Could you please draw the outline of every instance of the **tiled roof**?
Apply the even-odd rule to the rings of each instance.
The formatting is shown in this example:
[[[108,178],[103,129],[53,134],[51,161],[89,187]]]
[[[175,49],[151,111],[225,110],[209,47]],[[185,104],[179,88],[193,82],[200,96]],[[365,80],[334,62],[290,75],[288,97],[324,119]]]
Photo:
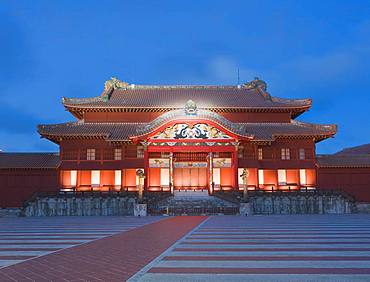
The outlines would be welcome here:
[[[49,168],[56,168],[59,164],[59,153],[8,153],[0,152],[0,169],[24,168],[44,168],[42,169]]]
[[[297,135],[300,136],[315,136],[320,137],[320,136],[324,139],[335,134],[337,130],[336,125],[322,125],[307,123],[300,122],[292,119],[290,123],[242,123],[244,126],[245,134],[253,134],[256,140],[273,140],[277,137]],[[320,138],[316,139],[320,141]]]
[[[40,125],[38,131],[42,136],[57,142],[60,137],[92,137],[94,136],[101,137],[109,141],[128,141],[130,137],[142,135],[146,128],[154,129],[150,123],[95,123],[72,122],[52,125]],[[292,119],[291,123],[234,123],[234,128],[227,124],[222,124],[227,128],[229,127],[230,131],[246,137],[251,137],[255,140],[272,141],[277,137],[282,136],[314,136],[319,141],[335,134],[336,132],[336,125],[317,125],[298,122]],[[238,132],[234,131],[238,128]]]
[[[344,155],[339,155],[333,154],[335,155],[317,155],[317,160],[318,166],[323,168],[330,167],[342,168],[349,167],[364,168],[362,167],[370,168],[370,154]]]
[[[128,141],[130,136],[134,136],[137,129],[147,124],[145,123],[95,123],[73,122],[66,123],[46,125],[38,125],[38,132],[43,136],[52,140],[57,141],[58,137],[68,136],[69,137],[77,137],[81,136],[92,137],[99,136],[105,139],[109,140],[113,140]]]
[[[188,100],[192,100],[197,104],[198,108],[209,109],[220,109],[224,110],[229,108],[242,109],[292,109],[302,108],[303,111],[311,106],[312,101],[309,99],[286,99],[273,97],[259,88],[249,89],[244,87],[232,86],[137,86],[105,90],[101,96],[92,98],[63,98],[63,104],[68,108],[145,108],[178,109],[183,108],[185,104]]]
[[[366,154],[370,155],[370,144],[365,144],[363,145],[357,146],[349,148],[346,148],[336,153],[336,155],[341,155],[356,154]]]

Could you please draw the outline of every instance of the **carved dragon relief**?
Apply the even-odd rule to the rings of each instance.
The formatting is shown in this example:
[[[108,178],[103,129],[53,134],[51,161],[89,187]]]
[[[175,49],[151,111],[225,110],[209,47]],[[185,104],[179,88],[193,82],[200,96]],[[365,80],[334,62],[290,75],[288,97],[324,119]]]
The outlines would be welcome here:
[[[231,139],[233,138],[221,131],[217,128],[209,125],[205,123],[199,123],[192,125],[182,123],[178,123],[180,124],[175,124],[166,128],[161,132],[158,133],[151,138],[156,139]]]

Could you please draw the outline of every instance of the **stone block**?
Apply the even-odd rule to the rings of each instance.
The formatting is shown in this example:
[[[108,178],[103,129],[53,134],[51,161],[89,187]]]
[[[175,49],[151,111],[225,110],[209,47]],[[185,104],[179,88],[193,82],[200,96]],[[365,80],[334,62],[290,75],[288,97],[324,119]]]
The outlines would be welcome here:
[[[147,204],[135,204],[134,207],[134,216],[141,216],[139,217],[147,216]]]

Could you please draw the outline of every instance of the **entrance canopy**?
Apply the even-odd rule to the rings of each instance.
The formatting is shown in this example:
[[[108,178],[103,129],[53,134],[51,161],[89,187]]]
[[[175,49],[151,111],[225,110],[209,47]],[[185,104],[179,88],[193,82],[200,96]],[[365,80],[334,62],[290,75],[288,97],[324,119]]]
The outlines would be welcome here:
[[[144,187],[151,187],[158,183],[167,184],[171,190],[176,189],[207,189],[212,194],[215,183],[213,179],[215,162],[217,167],[216,173],[218,178],[221,173],[229,187],[237,187],[237,155],[238,145],[240,141],[253,139],[253,136],[246,135],[244,129],[237,124],[231,122],[216,113],[202,109],[198,110],[194,102],[189,100],[183,110],[176,110],[165,113],[142,128],[137,136],[132,137],[132,142],[141,143],[144,147],[144,169],[147,179]]]
[[[193,101],[189,100],[183,110],[174,110],[165,113],[142,128],[138,130],[136,136],[131,137],[132,141],[137,142],[145,142],[145,145],[154,146],[167,146],[171,147],[180,146],[232,146],[240,140],[248,140],[253,139],[253,135],[245,134],[245,128],[241,125],[236,124],[229,121],[225,118],[214,112],[202,109],[198,109]]]

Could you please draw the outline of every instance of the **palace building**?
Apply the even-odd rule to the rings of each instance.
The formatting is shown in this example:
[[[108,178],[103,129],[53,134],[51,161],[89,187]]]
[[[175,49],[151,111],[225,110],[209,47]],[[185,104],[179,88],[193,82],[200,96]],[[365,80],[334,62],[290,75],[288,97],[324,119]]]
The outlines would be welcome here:
[[[137,191],[173,193],[180,190],[202,191],[211,195],[220,191],[278,191],[282,192],[336,190],[352,195],[357,202],[370,203],[370,145],[345,150],[331,155],[316,155],[315,147],[317,143],[334,136],[337,131],[336,125],[321,125],[296,121],[297,117],[311,108],[312,99],[286,99],[274,97],[268,92],[266,83],[258,78],[248,83],[236,86],[144,85],[133,85],[113,78],[106,82],[101,96],[91,98],[63,98],[63,105],[73,116],[74,121],[58,124],[38,125],[38,131],[41,136],[59,145],[60,153],[12,153],[0,152],[0,208],[19,207],[31,198],[42,193],[69,195],[78,192],[125,193],[133,193]]]
[[[138,170],[144,171],[144,190],[151,191],[200,190],[208,190],[209,194],[219,190],[242,190],[246,184],[249,190],[262,189],[279,190],[288,189],[313,188],[317,186],[317,161],[315,155],[315,144],[333,136],[337,130],[336,125],[323,125],[300,122],[295,119],[311,107],[312,99],[286,99],[274,97],[268,92],[266,83],[258,78],[246,84],[235,86],[201,86],[179,85],[170,86],[146,85],[134,85],[113,78],[105,83],[104,90],[100,96],[91,98],[63,98],[63,105],[77,120],[72,122],[39,126],[38,131],[42,137],[60,145],[59,185],[62,190],[91,191],[125,190],[137,191],[140,179],[137,175]],[[241,176],[245,168],[248,178],[244,181]]]

